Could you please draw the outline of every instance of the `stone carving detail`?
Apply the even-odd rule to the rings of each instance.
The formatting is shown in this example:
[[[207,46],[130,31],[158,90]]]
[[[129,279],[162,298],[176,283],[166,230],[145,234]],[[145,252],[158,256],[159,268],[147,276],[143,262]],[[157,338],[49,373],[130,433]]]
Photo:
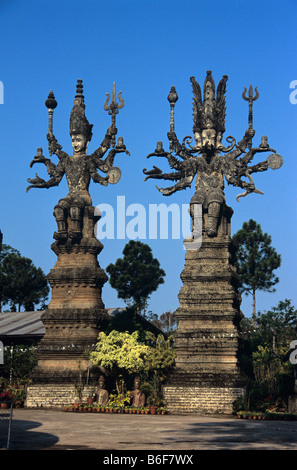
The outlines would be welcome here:
[[[247,97],[245,88],[242,97],[249,102],[249,125],[242,139],[237,144],[234,137],[227,137],[228,146],[224,147],[222,140],[225,129],[225,117],[226,113],[225,96],[227,75],[223,76],[216,90],[211,71],[207,71],[207,75],[204,84],[204,94],[203,99],[200,86],[194,77],[190,78],[193,90],[193,122],[194,145],[192,136],[186,136],[181,143],[177,138],[174,127],[174,107],[178,97],[174,87],[171,88],[168,98],[171,108],[170,131],[168,135],[170,146],[170,152],[163,150],[163,143],[159,141],[154,152],[148,155],[147,158],[154,156],[166,158],[173,172],[165,173],[155,165],[151,171],[144,168],[145,180],[152,178],[176,182],[173,186],[165,188],[157,188],[164,196],[168,196],[178,191],[189,188],[196,175],[195,193],[191,201],[191,213],[193,219],[193,204],[202,204],[203,211],[208,213],[207,224],[204,228],[210,238],[216,236],[221,214],[222,207],[225,202],[224,187],[224,177],[228,183],[245,190],[237,196],[237,200],[253,192],[263,194],[255,185],[251,174],[264,171],[269,168],[276,169],[282,165],[282,158],[268,145],[267,137],[263,135],[260,146],[253,147],[252,141],[255,134],[253,127],[253,103],[259,96],[257,88],[255,97],[251,85]],[[249,165],[257,153],[273,152],[267,159],[254,165]]]
[[[240,307],[239,280],[234,263],[236,246],[231,237],[231,218],[234,210],[226,205],[224,190],[225,181],[245,191],[237,196],[237,200],[251,193],[263,193],[255,186],[252,175],[270,168],[277,169],[282,165],[282,159],[268,144],[266,136],[262,137],[260,145],[253,146],[254,131],[253,126],[253,103],[259,96],[258,90],[251,87],[242,94],[249,106],[248,127],[242,139],[237,144],[234,137],[227,137],[227,145],[223,146],[222,139],[225,129],[225,119],[226,109],[225,96],[227,76],[223,76],[216,89],[211,72],[207,71],[203,92],[195,79],[191,77],[194,96],[193,103],[193,137],[187,136],[180,143],[175,132],[174,111],[178,98],[175,88],[171,88],[168,98],[170,105],[169,151],[163,150],[163,143],[159,141],[154,152],[147,157],[165,157],[172,171],[165,174],[157,165],[150,170],[144,169],[145,179],[159,179],[173,182],[172,186],[158,189],[165,197],[190,187],[195,177],[195,192],[190,201],[190,213],[192,217],[192,236],[187,241],[184,268],[180,276],[182,284],[179,294],[179,306],[175,313],[178,320],[178,327],[175,336],[175,346],[176,356],[175,367],[164,385],[164,396],[170,411],[178,413],[232,413],[234,400],[242,396],[244,391],[244,384],[240,368]],[[254,156],[268,152],[268,159],[252,165]],[[196,233],[200,237],[199,243],[194,243]],[[202,232],[196,228],[202,226]]]
[[[87,149],[92,137],[93,125],[86,119],[82,80],[78,80],[74,102],[70,115],[69,131],[72,143],[73,155],[65,153],[53,133],[53,112],[57,104],[52,90],[45,103],[48,110],[49,121],[47,137],[50,157],[54,155],[59,159],[56,164],[49,158],[45,158],[41,148],[37,148],[37,153],[30,165],[31,169],[37,163],[45,164],[49,177],[48,182],[36,175],[33,179],[28,178],[27,192],[32,188],[50,188],[58,185],[65,175],[68,186],[68,194],[57,202],[54,211],[57,227],[51,247],[58,259],[47,277],[51,288],[51,300],[42,317],[46,332],[44,337],[38,346],[38,364],[33,377],[35,383],[64,383],[79,384],[87,378],[90,384],[97,380],[84,353],[96,344],[99,331],[105,328],[109,320],[102,298],[102,288],[108,277],[99,264],[97,257],[103,248],[102,243],[95,237],[94,228],[100,217],[93,206],[89,190],[91,180],[105,187],[109,184],[114,184],[119,180],[120,170],[113,165],[117,154],[124,153],[129,155],[121,137],[116,140],[117,131],[115,116],[125,104],[120,91],[117,103],[115,84],[113,84],[111,101],[108,93],[103,107],[111,115],[111,123],[100,146],[89,156]]]
[[[116,102],[115,83],[114,85],[111,105],[107,106],[109,95],[103,107],[111,113],[113,120],[100,146],[91,155],[87,155],[87,149],[92,137],[92,129],[93,125],[89,123],[85,115],[85,107],[82,80],[78,80],[74,104],[70,116],[69,130],[74,154],[71,156],[64,152],[53,133],[52,122],[53,110],[57,105],[52,90],[45,103],[49,110],[49,127],[47,137],[50,156],[54,154],[58,157],[59,161],[56,166],[50,159],[43,157],[42,148],[37,148],[37,154],[31,163],[30,167],[37,163],[44,163],[51,179],[45,181],[36,174],[34,179],[28,179],[29,184],[27,191],[33,188],[49,188],[58,185],[65,174],[69,189],[68,195],[59,201],[54,210],[58,230],[54,234],[55,240],[81,239],[83,235],[82,229],[85,209],[89,209],[88,215],[91,219],[95,217],[89,190],[89,185],[91,180],[104,186],[119,181],[120,170],[113,165],[116,154],[124,152],[129,154],[123,142],[123,138],[119,136],[117,145],[115,145],[115,138],[117,131],[115,124],[115,115],[125,104],[119,92],[120,105]],[[105,176],[98,174],[99,169]],[[92,224],[88,224],[92,230]],[[87,235],[92,237],[91,232]],[[103,159],[109,149],[107,156]]]

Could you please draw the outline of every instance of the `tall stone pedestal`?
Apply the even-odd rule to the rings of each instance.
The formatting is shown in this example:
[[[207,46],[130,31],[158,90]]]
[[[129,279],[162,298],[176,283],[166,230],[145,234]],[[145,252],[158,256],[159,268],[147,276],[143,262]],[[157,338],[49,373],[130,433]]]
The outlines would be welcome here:
[[[41,317],[46,330],[44,337],[38,345],[38,364],[33,375],[33,385],[28,388],[27,401],[27,406],[58,406],[73,402],[81,392],[86,394],[90,386],[94,386],[98,379],[98,371],[94,375],[92,366],[87,357],[87,351],[96,344],[99,332],[105,329],[108,322],[108,315],[101,297],[102,287],[107,280],[107,275],[100,267],[96,257],[104,246],[94,237],[94,226],[99,217],[94,217],[94,207],[87,207],[84,212],[82,238],[77,240],[69,238],[55,241],[52,246],[52,250],[57,254],[57,261],[54,267],[49,273],[48,278],[52,291],[52,297],[48,308]]]
[[[192,250],[188,249],[186,253],[184,271],[180,274],[183,282],[179,295],[180,305],[176,313],[178,320],[178,327],[175,341],[176,357],[176,365],[164,388],[164,394],[169,410],[174,413],[232,413],[232,406],[235,399],[243,395],[244,391],[238,362],[239,342],[240,303],[241,299],[237,289],[238,279],[234,265],[234,255],[236,247],[230,236],[230,222],[233,210],[225,205],[216,237],[210,238],[203,231],[201,248]],[[207,227],[207,214],[203,214],[203,227]]]

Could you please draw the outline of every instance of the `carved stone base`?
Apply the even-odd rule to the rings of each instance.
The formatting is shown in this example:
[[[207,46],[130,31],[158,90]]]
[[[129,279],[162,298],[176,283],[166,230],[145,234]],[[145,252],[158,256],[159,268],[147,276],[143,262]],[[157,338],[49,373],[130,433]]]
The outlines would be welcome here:
[[[34,399],[34,390],[38,390],[38,387],[47,387],[52,390],[55,385],[66,385],[73,388],[78,386],[81,382],[90,384],[98,382],[99,370],[90,363],[87,356],[87,352],[94,348],[98,338],[99,332],[105,329],[109,321],[109,317],[101,297],[102,287],[107,280],[104,270],[99,267],[97,256],[104,246],[94,237],[94,225],[99,217],[94,217],[94,207],[86,207],[84,214],[84,218],[82,222],[82,239],[67,238],[55,241],[51,247],[57,256],[57,262],[47,277],[52,290],[52,296],[48,309],[44,312],[42,319],[45,329],[45,335],[37,347],[38,365],[35,369],[32,378],[34,386],[30,392],[32,407],[34,402],[39,403],[40,399]]]
[[[180,305],[176,313],[178,321],[178,327],[175,339],[176,361],[176,367],[168,380],[164,390],[167,406],[171,412],[184,412],[231,413],[233,401],[244,392],[238,357],[240,345],[239,332],[241,298],[238,292],[238,279],[234,264],[234,255],[236,247],[230,237],[230,221],[232,213],[225,206],[217,236],[212,239],[203,232],[201,245],[199,249],[187,250],[184,269],[180,276],[183,282],[179,295]]]
[[[91,364],[87,358],[87,352],[94,348],[100,331],[105,330],[109,319],[104,309],[55,309],[57,310],[49,309],[41,316],[46,330],[46,334],[39,344],[37,352],[38,360],[38,365],[35,369],[32,377],[33,383],[77,383],[80,378],[88,376],[89,380],[93,382],[98,380],[98,369]]]

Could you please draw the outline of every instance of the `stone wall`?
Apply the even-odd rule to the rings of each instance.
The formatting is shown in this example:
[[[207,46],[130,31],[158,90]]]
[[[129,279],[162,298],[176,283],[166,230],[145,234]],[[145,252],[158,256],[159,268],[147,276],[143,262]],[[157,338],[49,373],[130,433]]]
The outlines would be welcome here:
[[[74,385],[46,384],[39,385],[32,385],[27,388],[27,396],[25,405],[29,408],[35,407],[50,408],[58,408],[81,401],[82,402],[86,402],[89,395],[93,393],[95,387],[89,386],[85,386],[82,392],[81,400],[79,400],[77,389]]]
[[[164,394],[166,398],[167,407],[169,411],[174,414],[185,414],[189,413],[194,414],[232,414],[233,410],[233,403],[235,400],[243,395],[243,388],[215,387],[211,387],[185,386],[181,386],[177,387],[173,386],[166,386],[164,389]]]

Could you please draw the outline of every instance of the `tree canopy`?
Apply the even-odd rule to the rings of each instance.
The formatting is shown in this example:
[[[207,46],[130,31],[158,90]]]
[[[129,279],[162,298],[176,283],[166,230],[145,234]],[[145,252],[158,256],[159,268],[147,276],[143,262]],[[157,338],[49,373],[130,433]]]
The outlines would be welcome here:
[[[261,226],[253,220],[251,218],[248,222],[244,222],[242,227],[233,237],[234,241],[239,245],[236,254],[236,265],[241,285],[240,289],[244,293],[253,295],[253,315],[256,314],[256,290],[271,292],[276,290],[272,287],[280,281],[274,272],[281,264],[281,257],[271,245],[271,236],[263,232]]]
[[[241,322],[242,340],[243,340],[240,358],[242,369],[246,376],[247,382],[247,389],[245,409],[264,410],[275,408],[277,409],[286,407],[287,397],[293,393],[295,379],[294,368],[290,358],[293,350],[292,340],[296,340],[297,326],[297,311],[289,299],[285,299],[267,311],[261,312],[257,312],[256,316],[252,318],[244,318]]]
[[[154,258],[151,249],[148,245],[138,241],[131,240],[125,246],[123,250],[123,258],[119,258],[114,264],[109,264],[106,269],[110,277],[109,281],[112,287],[116,289],[118,293],[118,297],[124,300],[128,305],[132,303],[135,306],[138,314],[144,308],[148,299],[152,292],[156,291],[160,284],[164,283],[165,272],[160,266],[158,259]]]
[[[115,378],[117,393],[124,396],[127,383],[133,374],[141,375],[145,380],[142,386],[145,392],[155,399],[161,395],[161,386],[169,370],[173,367],[175,359],[175,354],[174,350],[171,346],[171,340],[166,338],[161,334],[157,336],[150,332],[147,332],[144,339],[140,340],[138,330],[131,333],[113,330],[108,334],[100,331],[98,341],[96,345],[95,350],[90,353],[90,358],[93,363],[108,370]]]
[[[28,311],[34,309],[34,306],[46,301],[49,291],[49,289],[46,277],[41,268],[37,268],[29,258],[21,256],[19,251],[7,245],[3,245],[0,257],[0,312],[4,305],[9,305],[11,309],[18,309],[19,312],[23,306]]]
[[[144,368],[144,361],[149,349],[148,346],[138,343],[138,332],[136,331],[130,334],[127,332],[120,332],[113,330],[107,335],[103,332],[99,333],[98,341],[94,350],[90,355],[91,361],[95,364],[105,368],[115,376],[117,392],[119,394],[124,392],[123,388],[126,374],[137,373]]]

